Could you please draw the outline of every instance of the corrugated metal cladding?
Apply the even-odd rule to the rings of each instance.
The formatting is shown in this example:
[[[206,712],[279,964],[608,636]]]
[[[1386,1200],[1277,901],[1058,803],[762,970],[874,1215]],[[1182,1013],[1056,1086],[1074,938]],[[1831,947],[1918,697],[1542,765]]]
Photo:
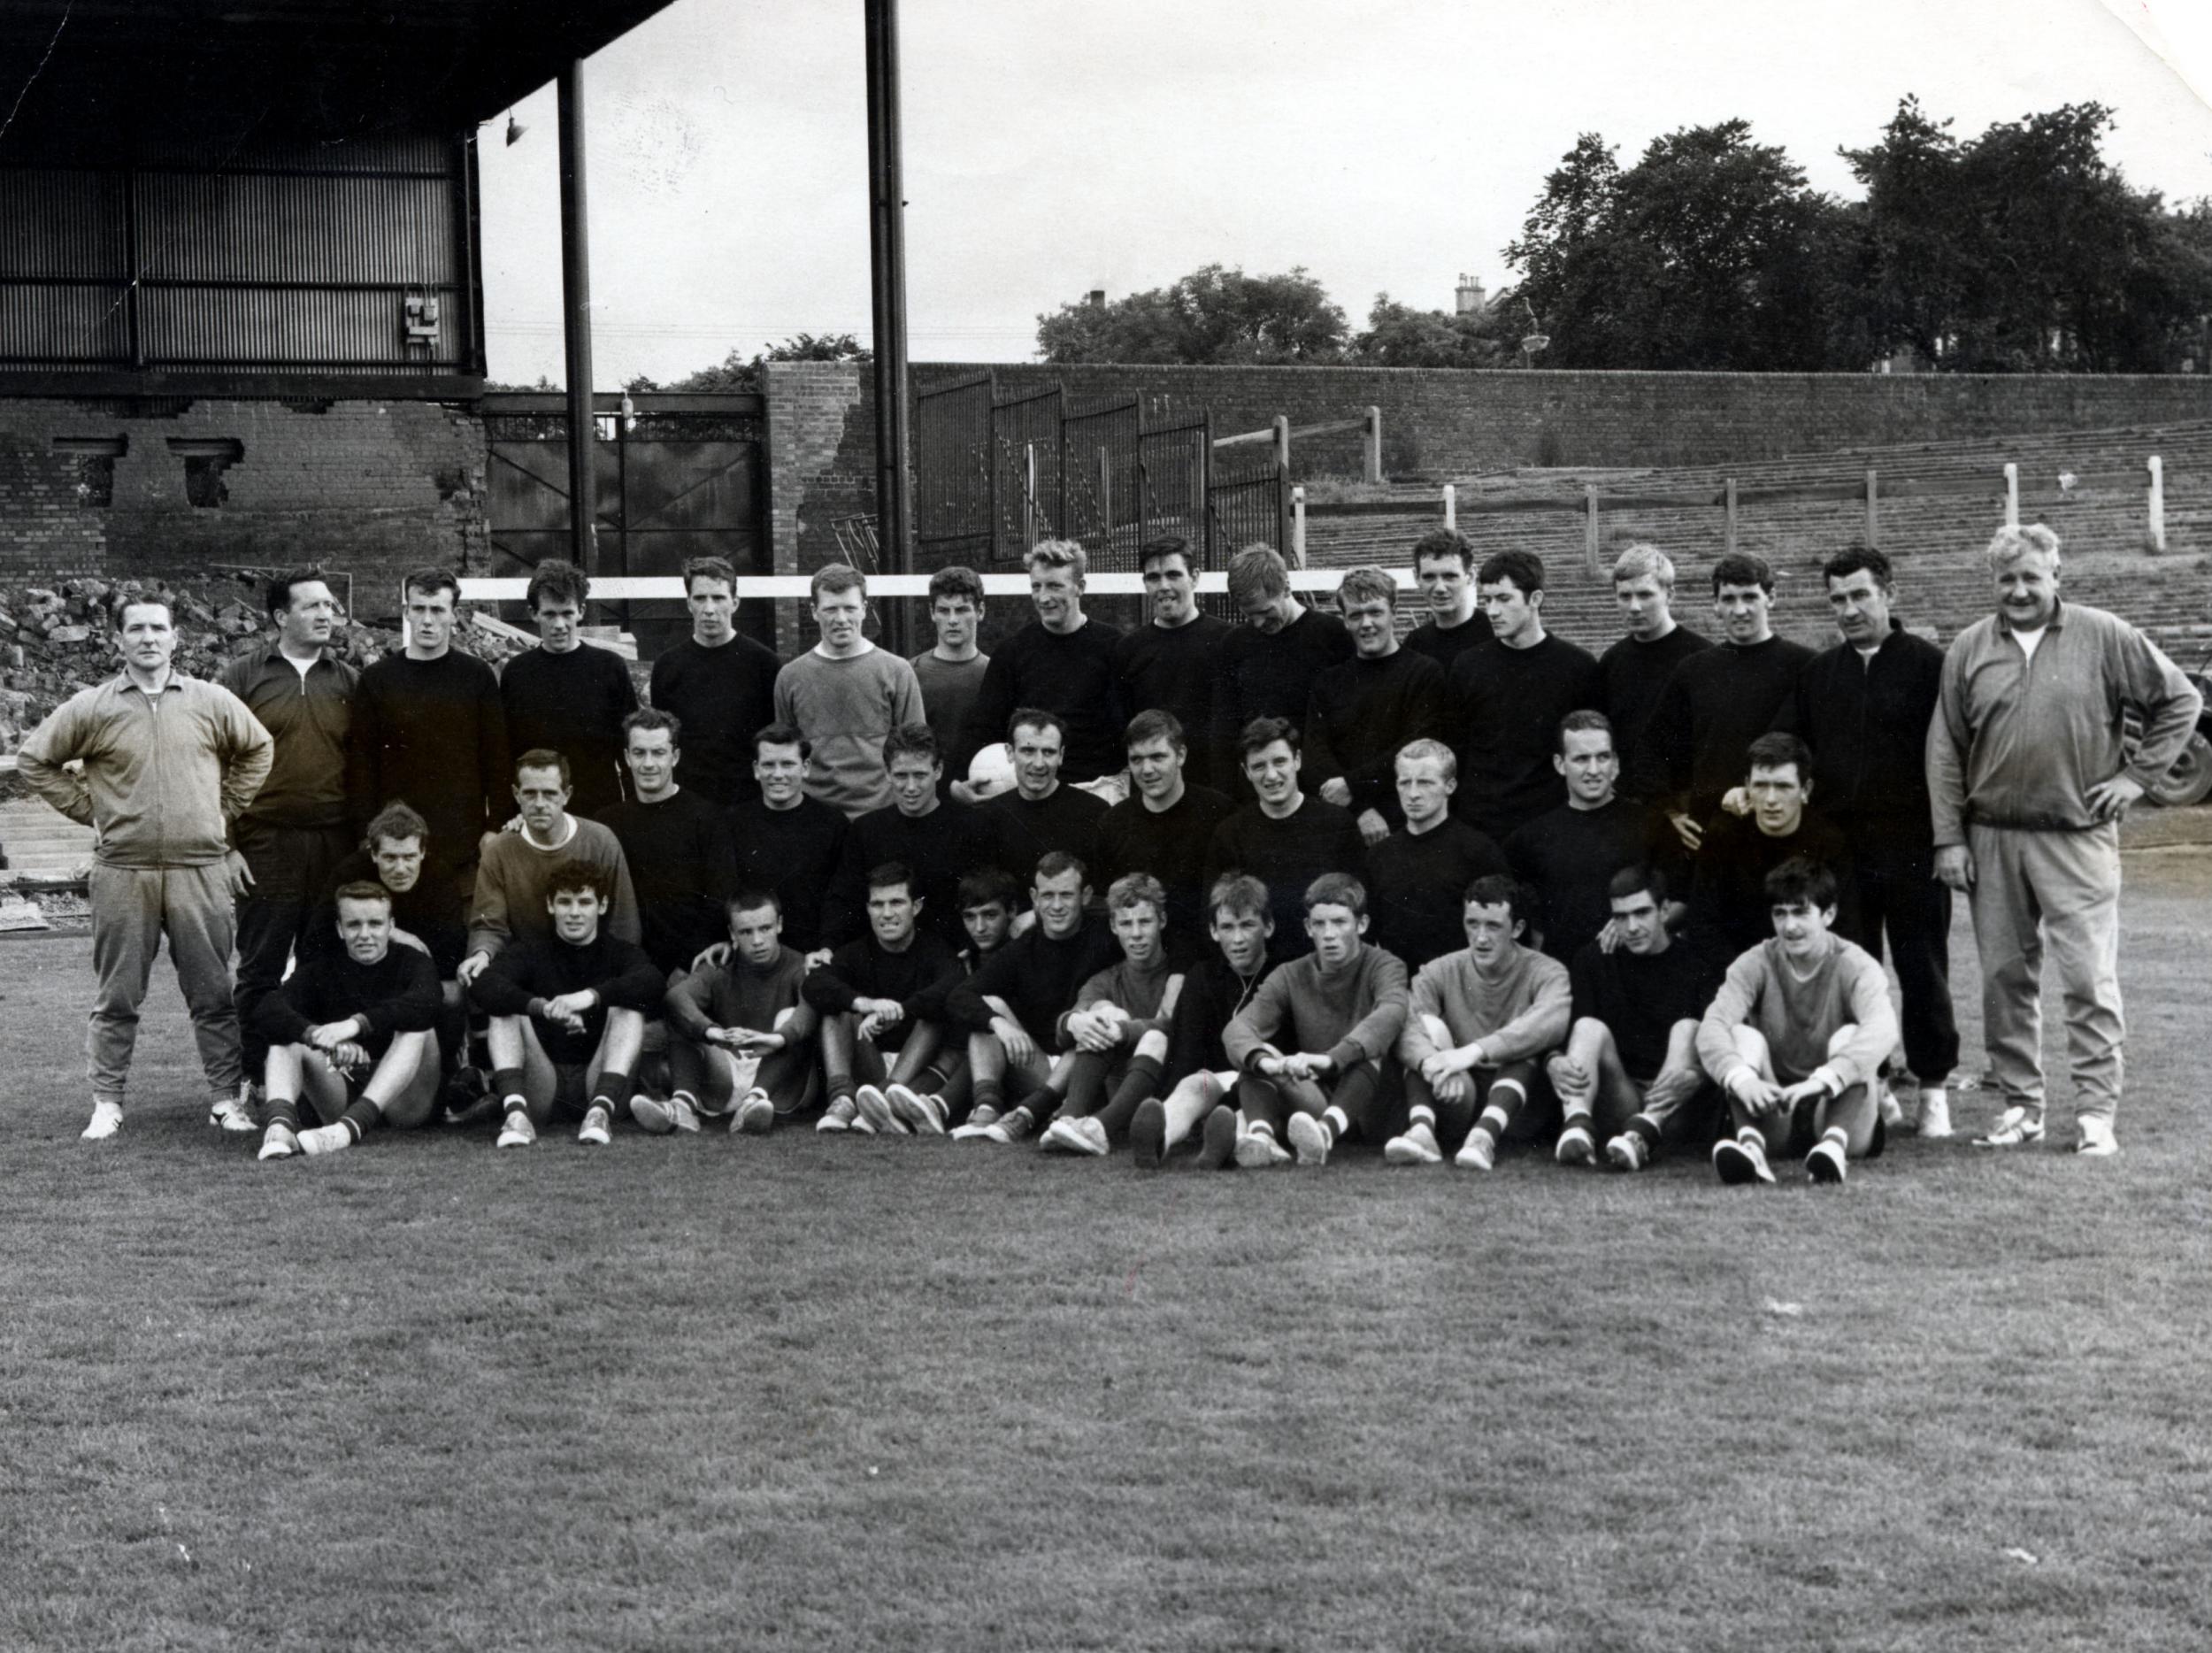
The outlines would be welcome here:
[[[433,138],[382,140],[231,154],[212,166],[204,156],[173,154],[128,171],[0,170],[0,361],[11,366],[155,370],[193,367],[439,374],[479,372],[470,156],[466,144]],[[410,337],[409,300],[437,304],[435,329]]]

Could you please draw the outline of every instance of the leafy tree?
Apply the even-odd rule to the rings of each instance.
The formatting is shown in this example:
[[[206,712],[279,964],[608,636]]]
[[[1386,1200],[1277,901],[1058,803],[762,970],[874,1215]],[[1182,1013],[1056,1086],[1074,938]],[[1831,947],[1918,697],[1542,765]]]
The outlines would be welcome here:
[[[803,332],[745,358],[733,348],[721,362],[664,385],[641,373],[625,383],[625,388],[633,393],[658,390],[699,393],[759,391],[761,382],[759,369],[764,363],[804,361],[866,363],[872,359],[871,348],[859,343],[851,333],[818,335]]]
[[[1466,315],[1437,310],[1421,311],[1394,302],[1386,292],[1378,294],[1369,316],[1367,328],[1353,339],[1347,359],[1362,365],[1399,367],[1446,367],[1479,368],[1513,365],[1525,326],[1515,324],[1524,315],[1511,292],[1500,293],[1485,310]]]
[[[1043,360],[1053,363],[1274,364],[1331,362],[1342,358],[1347,332],[1346,316],[1302,265],[1282,274],[1255,276],[1216,264],[1203,266],[1165,288],[1135,293],[1107,304],[1076,303],[1038,319],[1038,345]]]

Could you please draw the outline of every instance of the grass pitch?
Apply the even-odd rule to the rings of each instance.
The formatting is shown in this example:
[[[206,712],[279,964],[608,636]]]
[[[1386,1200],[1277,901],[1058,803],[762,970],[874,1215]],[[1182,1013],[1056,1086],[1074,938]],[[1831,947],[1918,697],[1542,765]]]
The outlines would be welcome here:
[[[265,1165],[204,1124],[174,986],[159,988],[142,1037],[138,1101],[116,1142],[81,1145],[81,1019],[90,981],[81,938],[0,945],[5,1313],[0,1349],[0,1649],[672,1648],[2184,1649],[2212,1634],[2212,1490],[2203,1419],[2211,1138],[2202,1108],[2208,855],[2130,856],[2124,961],[2131,1038],[2117,1161],[1901,1142],[1839,1191],[1721,1189],[1701,1162],[1613,1177],[1509,1155],[1492,1177],[1386,1170],[1371,1152],[1314,1173],[1160,1174],[963,1143],[715,1136],[494,1153],[487,1135],[387,1135],[333,1159]],[[1954,951],[1975,1053],[1973,952],[1962,919]],[[1970,1090],[1954,1112],[1978,1128],[1993,1107]],[[2054,1137],[2071,1137],[2062,1081]]]

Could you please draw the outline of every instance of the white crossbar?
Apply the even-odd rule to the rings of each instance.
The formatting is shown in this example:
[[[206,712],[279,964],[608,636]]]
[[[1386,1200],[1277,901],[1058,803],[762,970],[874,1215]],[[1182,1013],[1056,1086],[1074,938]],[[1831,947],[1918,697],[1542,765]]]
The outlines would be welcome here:
[[[596,576],[591,580],[591,595],[594,601],[681,600],[686,594],[680,578],[670,576]],[[808,576],[738,576],[736,595],[739,599],[805,599],[811,594]],[[522,601],[528,583],[526,578],[465,577],[459,580],[461,598],[474,601]],[[927,596],[929,575],[868,575],[867,588],[871,597],[922,597]],[[1091,596],[1141,596],[1144,591],[1141,574],[1125,572],[1094,572],[1086,578],[1085,591]],[[1301,591],[1333,591],[1344,571],[1336,569],[1291,570],[1290,587]],[[982,575],[987,596],[1027,596],[1029,588],[1026,574],[993,573]],[[1202,594],[1226,593],[1226,573],[1215,570],[1199,574],[1196,587]],[[1393,571],[1401,589],[1412,589],[1417,582],[1410,570]]]

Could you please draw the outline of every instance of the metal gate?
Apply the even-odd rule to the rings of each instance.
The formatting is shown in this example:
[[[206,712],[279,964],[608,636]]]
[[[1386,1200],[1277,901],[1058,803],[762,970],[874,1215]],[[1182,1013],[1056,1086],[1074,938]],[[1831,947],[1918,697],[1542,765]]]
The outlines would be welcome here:
[[[916,542],[924,565],[933,568],[956,563],[988,563],[996,533],[995,484],[998,472],[993,457],[994,377],[987,373],[917,392],[913,443],[913,481]]]
[[[1138,442],[1142,421],[1141,400],[1133,396],[1130,400],[1064,418],[1061,429],[1061,534],[1086,544],[1093,567],[1134,571],[1140,535],[1136,484]]]
[[[1253,542],[1264,542],[1288,557],[1291,553],[1290,492],[1286,470],[1272,458],[1240,474],[1215,473],[1209,494],[1210,523],[1219,565],[1224,565],[1237,550]]]
[[[675,575],[689,557],[723,556],[743,575],[773,573],[764,479],[764,403],[759,396],[649,393],[635,396],[626,418],[617,396],[595,398],[596,554],[591,573],[610,575]],[[559,396],[498,394],[478,403],[488,438],[488,504],[494,577],[526,577],[542,559],[570,556],[566,402]],[[689,633],[688,616],[679,601],[592,604],[592,622],[619,624],[637,636],[641,657],[649,658]],[[772,646],[772,616],[764,604],[741,609],[741,625]]]

